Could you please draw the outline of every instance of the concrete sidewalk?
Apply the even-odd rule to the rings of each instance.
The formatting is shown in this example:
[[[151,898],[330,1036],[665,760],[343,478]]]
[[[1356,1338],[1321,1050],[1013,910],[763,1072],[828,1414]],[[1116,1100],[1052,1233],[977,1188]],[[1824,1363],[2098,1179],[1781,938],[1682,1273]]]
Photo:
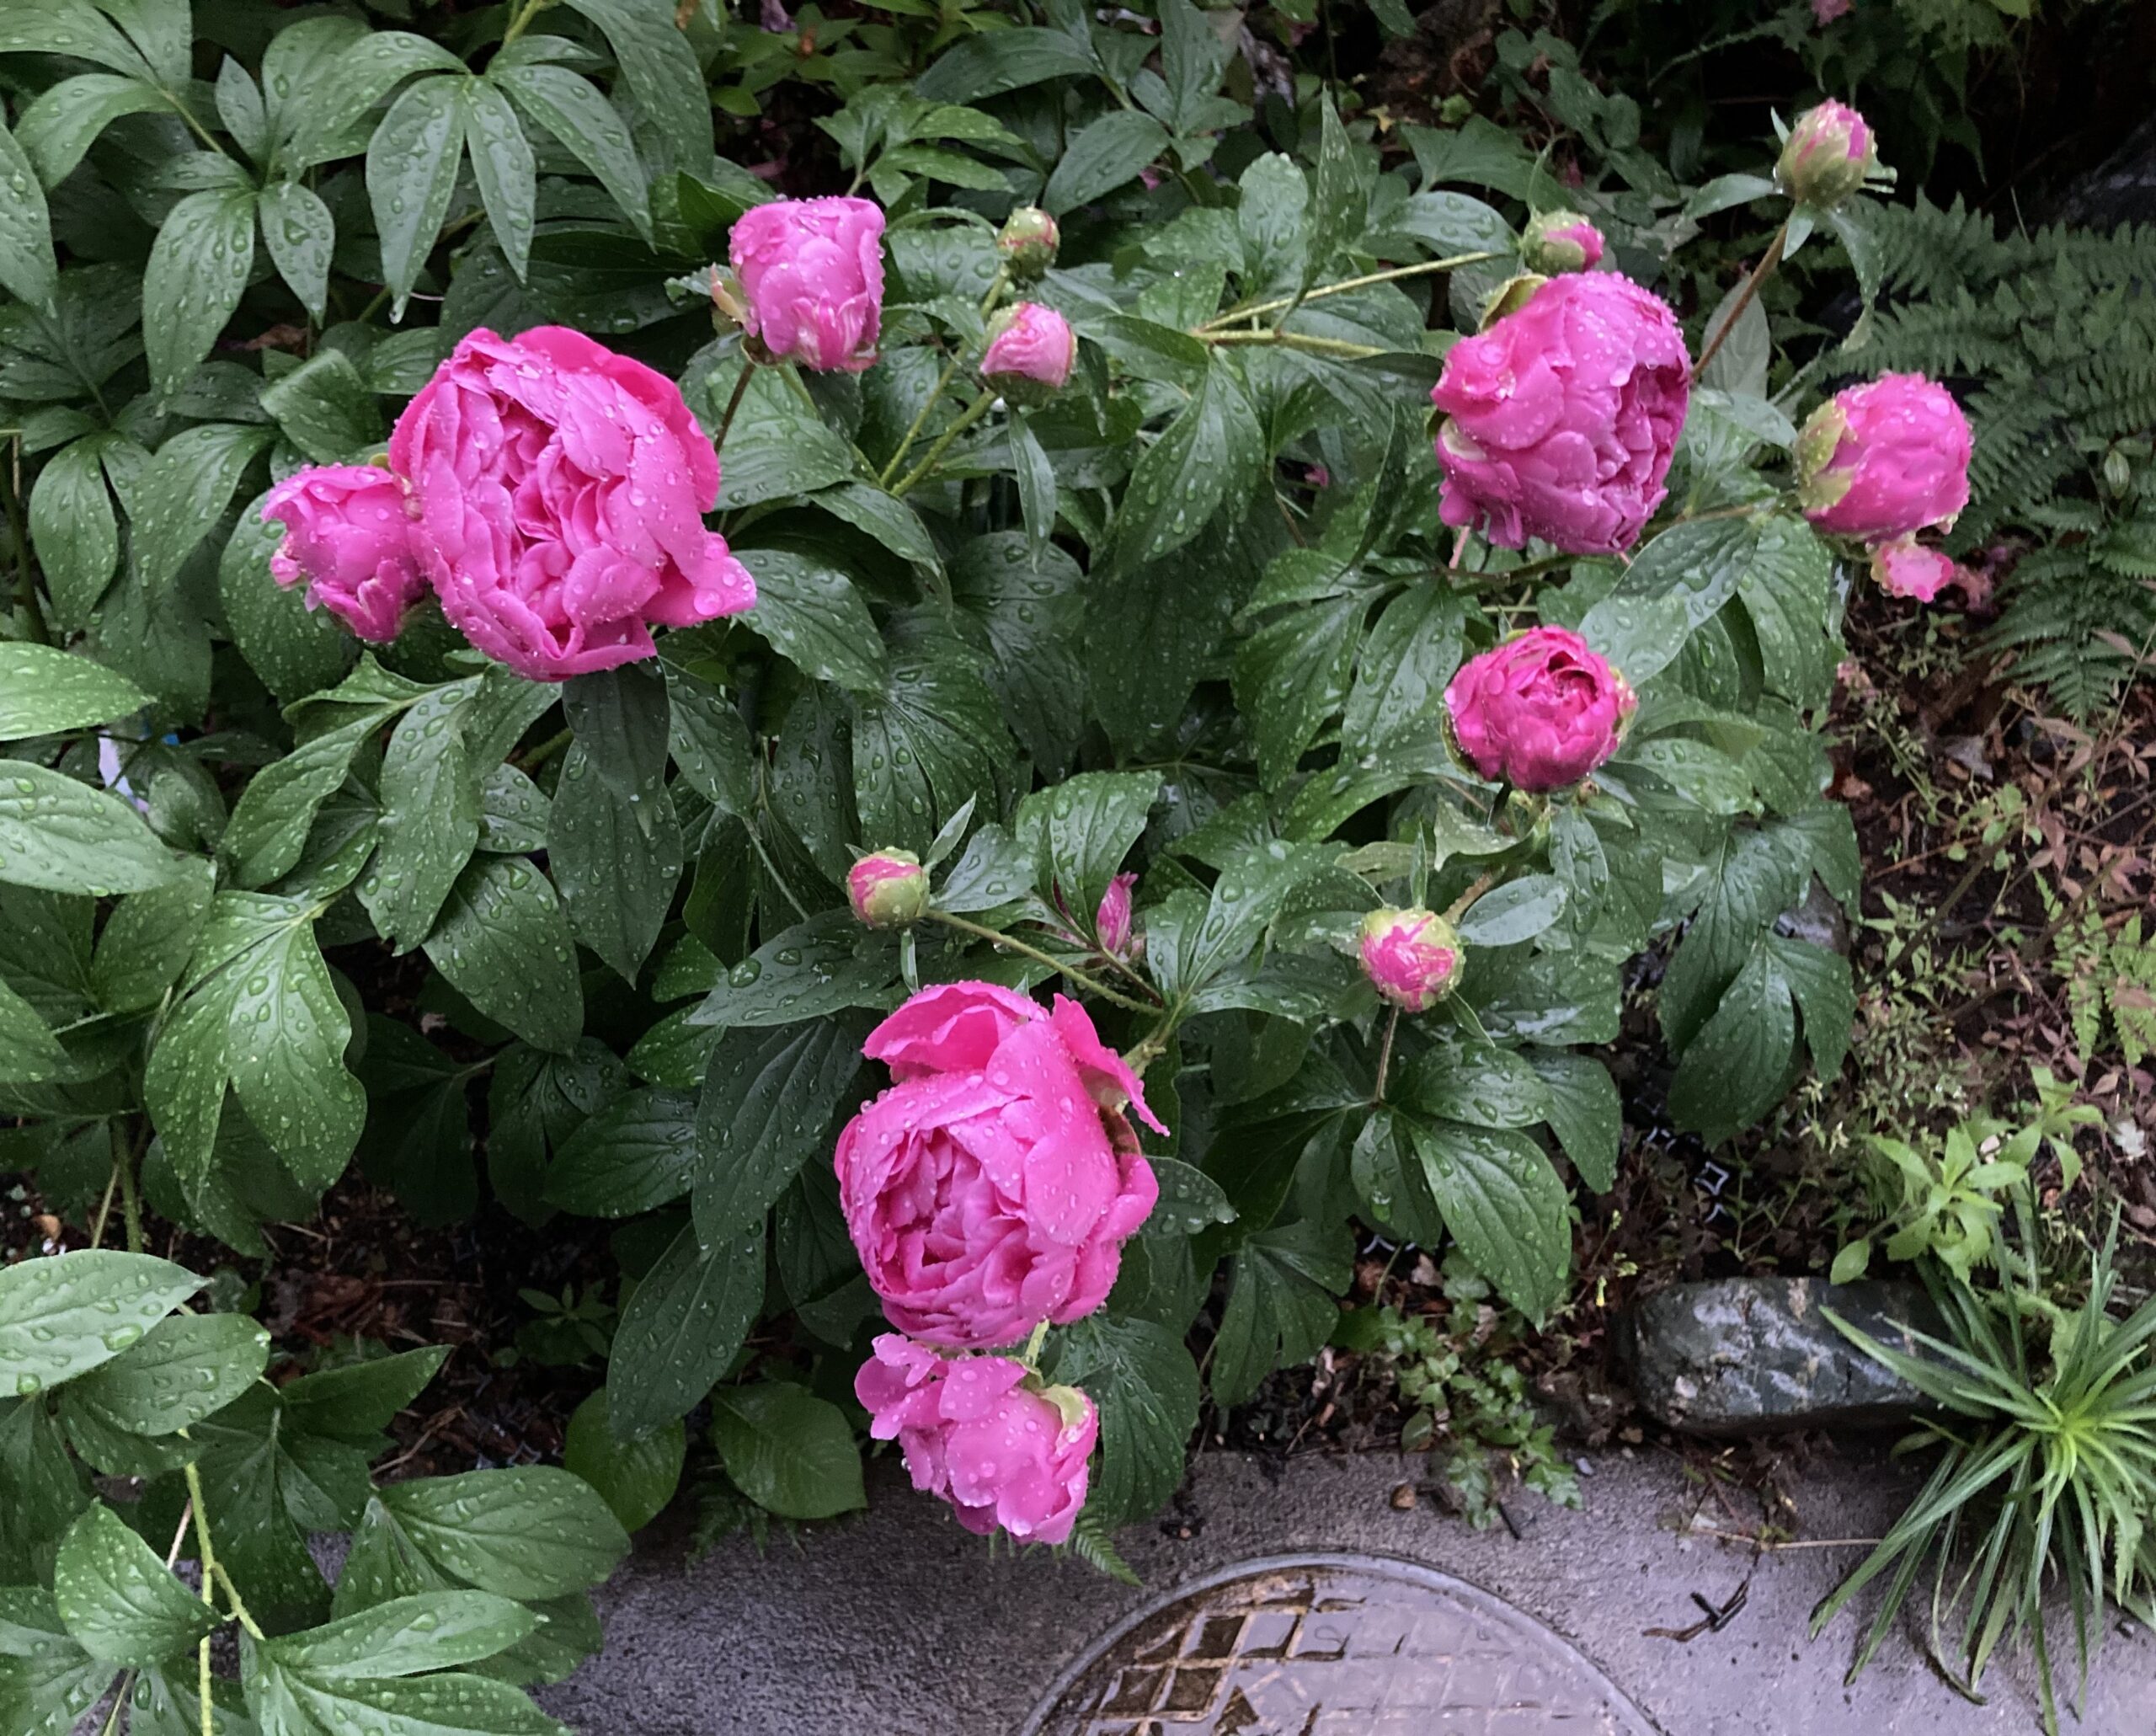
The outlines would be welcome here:
[[[1879,1462],[1834,1461],[1791,1488],[1803,1537],[1827,1544],[1767,1555],[1682,1527],[1702,1505],[1701,1490],[1667,1454],[1598,1458],[1577,1514],[1534,1503],[1520,1535],[1476,1532],[1425,1502],[1403,1512],[1389,1498],[1421,1465],[1390,1456],[1295,1459],[1278,1472],[1239,1455],[1202,1455],[1178,1510],[1166,1523],[1129,1529],[1116,1541],[1147,1586],[1134,1591],[1041,1550],[997,1553],[958,1528],[938,1504],[912,1493],[894,1459],[873,1466],[867,1514],[758,1554],[741,1536],[685,1569],[678,1542],[650,1543],[600,1596],[607,1649],[573,1679],[541,1696],[557,1716],[592,1736],[1011,1736],[1066,1665],[1116,1622],[1168,1588],[1241,1560],[1300,1550],[1364,1552],[1418,1562],[1484,1589],[1546,1623],[1598,1665],[1668,1736],[2017,1736],[2041,1728],[2017,1659],[1992,1670],[1988,1705],[1966,1703],[1897,1636],[1853,1687],[1842,1683],[1869,1609],[1846,1615],[1816,1643],[1804,1637],[1810,1609],[1862,1552],[1828,1540],[1877,1537],[1910,1488]],[[2096,1660],[2084,1720],[2062,1725],[2089,1736],[2150,1736],[2156,1729],[2156,1637],[2121,1621]],[[1700,1618],[1691,1593],[1723,1605],[1750,1575],[1748,1598],[1724,1629],[1682,1643],[1641,1630],[1688,1627]],[[1701,1522],[1748,1531],[1755,1502],[1733,1493],[1734,1521],[1710,1493]]]

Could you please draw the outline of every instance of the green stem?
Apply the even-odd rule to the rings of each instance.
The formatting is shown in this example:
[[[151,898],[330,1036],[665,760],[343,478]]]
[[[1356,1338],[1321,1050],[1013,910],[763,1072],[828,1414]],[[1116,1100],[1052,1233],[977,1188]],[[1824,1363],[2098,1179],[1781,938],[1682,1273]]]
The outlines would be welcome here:
[[[126,1706],[134,1678],[134,1670],[129,1669],[122,1673],[115,1686],[113,1703],[100,1729],[99,1736],[114,1736],[123,1708]]]
[[[751,382],[755,365],[744,355],[741,371],[729,397],[713,437],[713,446],[715,454],[723,448],[733,422]]]
[[[959,932],[988,941],[998,948],[1027,957],[1065,975],[1074,983],[1112,1002],[1134,1011],[1150,1013],[1158,1011],[1157,1006],[1128,996],[1067,963],[1017,938],[955,915],[939,911],[931,911],[930,917]]]
[[[93,1221],[91,1247],[93,1250],[101,1246],[102,1239],[116,1194],[120,1166],[124,1159],[116,1154],[114,1166]]]
[[[1231,309],[1200,326],[1193,334],[1203,338],[1209,330],[1334,296],[1385,283],[1491,261],[1501,256],[1494,252],[1481,252],[1377,271],[1315,288],[1301,296],[1279,297],[1248,307]]]
[[[1492,887],[1497,877],[1494,871],[1480,875],[1447,910],[1444,917],[1449,924],[1456,924],[1476,900]]]
[[[120,1157],[118,1172],[123,1211],[123,1218],[129,1250],[136,1253],[143,1252],[145,1241],[141,1201],[134,1169],[147,1144],[148,1125],[147,1120],[138,1121],[130,1149]]]
[[[993,310],[1011,281],[1008,266],[1003,266],[999,268],[979,305],[979,313],[985,320]]]
[[[1373,1108],[1383,1103],[1395,1039],[1401,1012],[1396,1005],[1390,1009],[1381,1043],[1371,1101]]]
[[[889,490],[894,495],[902,497],[933,470],[940,459],[962,432],[980,419],[992,407],[997,395],[991,390],[984,390],[936,441],[922,460]]]
[[[1233,345],[1267,345],[1348,359],[1361,359],[1387,353],[1380,347],[1274,329],[1271,330],[1205,331],[1193,334],[1206,344]]]
[[[529,776],[571,745],[574,738],[573,729],[565,728],[534,747],[522,760],[520,768]]]
[[[1153,1060],[1163,1054],[1182,1016],[1182,1004],[1166,1008],[1159,1023],[1124,1057],[1134,1076],[1141,1078]]]
[[[1716,354],[1767,278],[1771,275],[1781,261],[1789,232],[1786,219],[1775,234],[1764,254],[1742,284],[1726,315],[1716,329],[1693,369],[1693,380],[1697,381]]]
[[[521,35],[538,13],[550,3],[552,0],[527,0],[526,3],[507,28],[499,46],[505,50]]]
[[[877,478],[879,484],[888,489],[902,461],[924,428],[927,420],[957,371],[960,363],[960,355],[953,352],[912,422],[906,430],[889,462]]]
[[[1044,1319],[1037,1324],[1031,1333],[1021,1359],[1027,1367],[1038,1372],[1040,1353],[1044,1344],[1049,1328],[1049,1322]]]

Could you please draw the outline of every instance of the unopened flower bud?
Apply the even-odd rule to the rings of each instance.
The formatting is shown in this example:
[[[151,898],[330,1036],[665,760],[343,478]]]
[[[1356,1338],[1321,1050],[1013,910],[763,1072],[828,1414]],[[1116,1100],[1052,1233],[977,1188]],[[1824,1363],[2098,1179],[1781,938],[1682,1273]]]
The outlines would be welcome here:
[[[1096,916],[1096,932],[1102,948],[1108,954],[1128,960],[1142,950],[1142,940],[1134,935],[1132,891],[1138,877],[1134,873],[1123,873],[1114,876],[1098,905]]]
[[[990,325],[990,336],[979,367],[984,380],[1010,403],[1034,406],[1049,401],[1067,384],[1075,360],[1076,339],[1064,316],[1040,303],[1022,301],[999,312]]]
[[[1571,212],[1548,212],[1534,215],[1522,233],[1520,255],[1531,271],[1550,275],[1592,270],[1600,263],[1605,247],[1600,232],[1583,217]]]
[[[851,908],[861,921],[873,928],[900,928],[919,921],[928,911],[931,897],[928,875],[913,852],[891,848],[873,853],[856,862],[847,874],[847,891]]]
[[[1364,973],[1382,999],[1406,1012],[1421,1013],[1447,996],[1457,984],[1463,957],[1462,943],[1454,928],[1444,918],[1426,909],[1385,907],[1370,912],[1362,925],[1359,950]]]
[[[1059,243],[1059,231],[1054,218],[1041,208],[1027,206],[1014,209],[997,234],[996,246],[1012,279],[1022,284],[1034,282],[1054,264]]]
[[[1798,201],[1821,210],[1833,208],[1858,191],[1876,164],[1875,143],[1868,124],[1854,109],[1830,99],[1801,115],[1790,131],[1776,167],[1776,178],[1785,190]]]

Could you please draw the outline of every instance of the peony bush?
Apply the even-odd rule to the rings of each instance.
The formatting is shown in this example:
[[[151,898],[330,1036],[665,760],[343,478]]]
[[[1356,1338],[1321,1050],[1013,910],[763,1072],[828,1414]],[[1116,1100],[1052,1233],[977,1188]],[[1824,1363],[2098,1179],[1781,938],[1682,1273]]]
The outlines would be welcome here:
[[[0,390],[20,428],[22,578],[0,654],[0,1102],[13,1156],[59,1204],[119,1197],[131,1246],[148,1214],[250,1268],[355,1167],[424,1225],[503,1211],[543,1244],[567,1215],[613,1222],[619,1319],[574,1466],[633,1525],[670,1494],[693,1423],[736,1495],[782,1518],[824,1518],[860,1500],[857,1434],[888,1442],[964,1525],[1113,1557],[1106,1536],[1173,1492],[1203,1392],[1231,1406],[1326,1341],[1359,1237],[1451,1251],[1538,1322],[1566,1306],[1574,1238],[1614,1178],[1623,1118],[1608,1060],[1630,984],[1650,980],[1679,1121],[1719,1141],[1844,1056],[1854,1007],[1846,961],[1779,925],[1815,886],[1853,906],[1859,867],[1818,734],[1857,574],[1929,601],[1946,581],[1919,542],[1965,501],[1969,430],[1942,387],[1893,376],[1822,398],[1834,359],[1785,355],[1756,296],[1780,258],[1818,232],[1860,246],[1876,166],[1860,117],[1833,105],[1799,120],[1773,174],[1552,188],[1524,146],[1347,116],[1314,85],[1257,107],[1232,34],[1182,0],[1103,21],[1077,8],[961,40],[909,85],[869,83],[824,120],[847,191],[716,151],[705,87],[717,14],[580,0],[432,36],[280,13],[228,53],[151,24],[171,8],[64,0],[0,43],[18,77],[0,248]],[[432,1593],[382,1541],[331,1591],[286,1535],[368,1516],[363,1477],[309,1505],[275,1457],[288,1401],[242,1357],[201,1466],[137,1425],[87,1424],[26,1364],[0,1428],[35,1438],[45,1485],[1,1454],[0,1584],[45,1597],[59,1529],[93,1506],[88,1472],[143,1478],[145,1509],[216,1556],[251,1645]],[[1689,307],[1681,250],[1715,213],[1742,206],[1785,219],[1766,256],[1712,308]],[[574,1667],[569,1622],[516,1681]],[[253,1673],[244,1697],[264,1729],[286,1716]],[[121,190],[135,254],[99,242]]]

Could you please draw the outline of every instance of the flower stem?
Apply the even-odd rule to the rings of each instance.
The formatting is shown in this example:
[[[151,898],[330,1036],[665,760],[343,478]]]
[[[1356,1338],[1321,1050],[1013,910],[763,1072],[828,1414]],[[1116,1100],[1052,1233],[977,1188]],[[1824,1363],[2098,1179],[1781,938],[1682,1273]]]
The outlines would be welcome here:
[[[1352,342],[1274,329],[1269,330],[1200,331],[1193,334],[1207,344],[1231,345],[1267,345],[1348,359],[1361,359],[1387,353],[1381,348]]]
[[[1500,257],[1497,253],[1480,252],[1380,270],[1316,288],[1300,296],[1283,296],[1246,307],[1232,309],[1199,326],[1192,334],[1205,339],[1209,330],[1331,296],[1387,282],[1485,263]]]
[[[1456,923],[1476,900],[1492,887],[1497,877],[1494,871],[1480,875],[1444,913],[1447,923]]]
[[[140,1197],[134,1169],[147,1144],[148,1124],[146,1119],[138,1121],[128,1148],[118,1159],[117,1171],[128,1249],[136,1254],[144,1251],[145,1238]]]
[[[538,13],[550,3],[552,0],[526,0],[526,3],[508,26],[499,45],[499,49],[506,49],[521,35]]]
[[[1396,1036],[1401,1010],[1396,1005],[1390,1009],[1381,1042],[1371,1100],[1373,1108],[1383,1103]]]
[[[714,452],[718,452],[723,448],[733,422],[751,382],[755,365],[744,354],[741,371],[730,394],[712,440]]]
[[[919,435],[957,371],[960,360],[959,353],[954,351],[900,441],[890,460],[878,477],[878,484],[888,489],[900,464]]]
[[[1757,264],[1740,288],[1728,313],[1716,329],[1694,368],[1692,378],[1698,381],[1764,283],[1780,263],[1788,236],[1788,224],[1785,220]]]
[[[532,748],[520,763],[520,767],[528,776],[571,745],[574,738],[573,729],[565,728]]]
[[[950,913],[931,910],[930,917],[960,932],[990,942],[996,947],[1026,956],[1062,974],[1075,984],[1095,993],[1104,999],[1130,1010],[1150,1013],[1158,1011],[1157,1006],[1128,996],[1073,966],[1016,937]]]
[[[923,458],[889,491],[894,495],[902,497],[929,473],[960,434],[986,414],[995,401],[996,394],[991,390],[984,390],[936,441]]]

